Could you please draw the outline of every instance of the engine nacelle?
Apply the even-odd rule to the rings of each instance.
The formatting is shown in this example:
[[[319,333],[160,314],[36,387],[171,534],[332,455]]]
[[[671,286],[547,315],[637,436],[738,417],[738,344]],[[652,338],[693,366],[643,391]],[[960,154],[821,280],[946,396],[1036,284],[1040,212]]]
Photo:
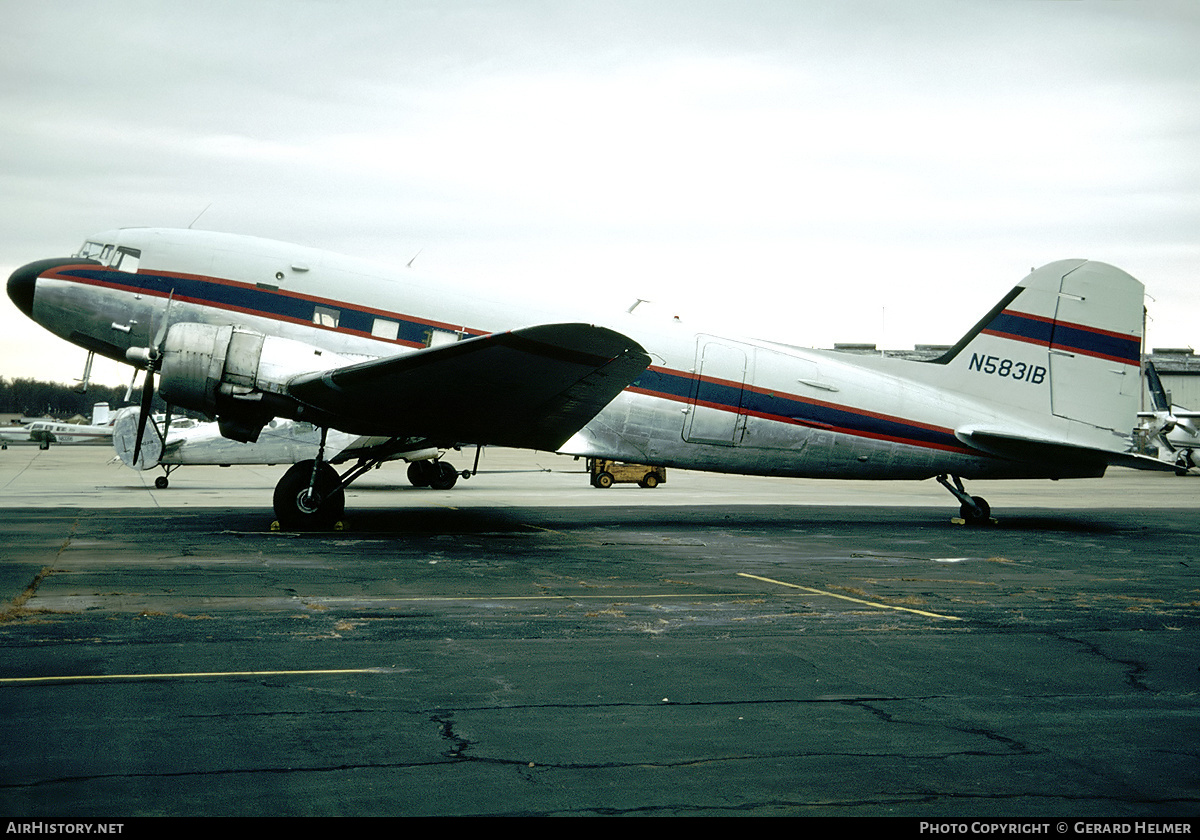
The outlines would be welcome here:
[[[239,327],[185,322],[171,325],[163,343],[159,390],[166,402],[203,413],[220,421],[222,434],[235,440],[254,441],[265,424],[274,416],[299,417],[300,407],[285,391],[286,382],[298,374],[329,369],[351,363],[350,359],[302,342],[263,334]]]

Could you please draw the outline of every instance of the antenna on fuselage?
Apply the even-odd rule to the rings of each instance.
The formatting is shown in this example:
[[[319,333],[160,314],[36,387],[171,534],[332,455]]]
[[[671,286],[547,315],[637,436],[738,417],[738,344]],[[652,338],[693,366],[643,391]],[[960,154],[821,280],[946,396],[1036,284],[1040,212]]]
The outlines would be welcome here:
[[[406,265],[406,268],[411,268],[416,259],[420,254],[424,250],[421,247],[408,262]]]
[[[211,201],[195,218],[188,226],[188,229],[192,229],[194,225],[204,214],[212,205]]]

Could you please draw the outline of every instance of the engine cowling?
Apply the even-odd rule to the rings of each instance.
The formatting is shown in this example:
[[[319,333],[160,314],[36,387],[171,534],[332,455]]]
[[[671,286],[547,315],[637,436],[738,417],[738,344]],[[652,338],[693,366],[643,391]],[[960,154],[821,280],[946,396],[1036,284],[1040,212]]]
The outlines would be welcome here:
[[[299,418],[303,408],[286,393],[286,382],[295,375],[339,367],[352,360],[303,342],[263,334],[240,327],[184,322],[170,326],[162,347],[159,390],[166,402],[203,413],[219,421],[222,434],[235,440],[254,441],[265,424],[274,416]]]

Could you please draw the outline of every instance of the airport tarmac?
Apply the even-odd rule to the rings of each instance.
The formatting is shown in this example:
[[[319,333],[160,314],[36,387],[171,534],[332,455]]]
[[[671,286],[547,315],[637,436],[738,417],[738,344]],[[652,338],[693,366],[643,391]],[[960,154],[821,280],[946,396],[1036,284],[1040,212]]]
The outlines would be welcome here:
[[[0,453],[0,701],[6,732],[0,759],[0,812],[10,819],[110,819],[148,815],[758,815],[1140,819],[1194,823],[1200,815],[1200,478],[1117,470],[1096,481],[967,483],[992,506],[996,527],[975,530],[951,524],[958,504],[935,482],[884,483],[755,479],[671,471],[660,488],[590,488],[580,462],[542,453],[485,451],[478,475],[445,492],[411,488],[400,465],[385,465],[349,489],[345,530],[318,534],[272,532],[270,494],[284,467],[182,468],[164,491],[97,448],[12,448]],[[469,469],[474,452],[450,459]]]

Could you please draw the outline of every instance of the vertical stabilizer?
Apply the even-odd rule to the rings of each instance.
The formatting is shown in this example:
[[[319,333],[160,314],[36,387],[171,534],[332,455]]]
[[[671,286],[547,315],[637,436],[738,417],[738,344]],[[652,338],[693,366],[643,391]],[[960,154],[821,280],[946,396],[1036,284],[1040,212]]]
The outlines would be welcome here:
[[[1049,414],[1127,435],[1134,426],[1140,393],[1140,364],[1144,289],[1141,283],[1121,270],[1103,263],[1083,260],[1062,260],[1035,270],[1016,287],[948,353],[934,362],[947,366],[950,387],[967,394],[1031,412]]]
[[[93,405],[92,417],[91,421],[92,425],[108,425],[111,418],[110,407],[108,402],[100,402]]]

